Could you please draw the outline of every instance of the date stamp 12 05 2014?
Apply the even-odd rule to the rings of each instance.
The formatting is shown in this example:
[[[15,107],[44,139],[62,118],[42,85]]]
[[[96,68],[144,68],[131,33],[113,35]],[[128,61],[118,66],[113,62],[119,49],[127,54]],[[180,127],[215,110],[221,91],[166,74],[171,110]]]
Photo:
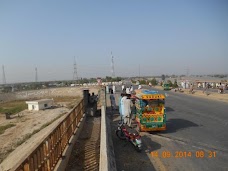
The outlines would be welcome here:
[[[164,151],[160,152],[156,151],[151,152],[151,156],[153,157],[168,158],[193,158],[191,157],[200,158],[215,158],[216,156],[216,152],[214,151],[206,151],[208,152],[201,150],[193,152],[187,151],[177,151],[173,152],[169,151]]]

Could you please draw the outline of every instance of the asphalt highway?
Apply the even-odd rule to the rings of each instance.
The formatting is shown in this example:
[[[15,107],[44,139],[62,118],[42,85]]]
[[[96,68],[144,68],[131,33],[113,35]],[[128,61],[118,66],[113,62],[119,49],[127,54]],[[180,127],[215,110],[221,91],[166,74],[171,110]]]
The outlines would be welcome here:
[[[164,91],[158,91],[167,95],[166,101],[167,119],[167,130],[165,131],[149,133],[145,132],[141,133],[144,147],[141,153],[136,152],[131,144],[119,140],[115,135],[114,131],[119,119],[118,111],[112,111],[108,109],[108,114],[111,120],[112,130],[112,136],[117,165],[117,169],[126,171],[130,170],[135,171],[143,170],[147,171],[156,170],[181,170],[179,171],[188,170],[201,170],[205,171],[224,170],[228,170],[228,103],[204,99],[186,95],[178,92]],[[117,92],[116,99],[118,102],[119,95]]]

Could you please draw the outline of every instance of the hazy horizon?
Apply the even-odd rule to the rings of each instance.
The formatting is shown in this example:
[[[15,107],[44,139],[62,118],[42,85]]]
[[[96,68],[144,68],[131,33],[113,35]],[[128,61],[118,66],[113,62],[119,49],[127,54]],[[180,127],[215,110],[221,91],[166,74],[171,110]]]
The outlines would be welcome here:
[[[3,83],[2,65],[4,69],[7,83],[20,82],[31,82],[35,81],[35,67],[38,71],[38,81],[70,80],[73,79],[74,66],[74,55],[76,58],[78,77],[89,78],[112,76],[111,69],[111,51],[114,57],[115,76],[125,77],[128,76],[159,75],[166,74],[185,75],[188,71],[189,75],[228,74],[228,1],[224,0],[199,0],[183,1],[179,0],[165,1],[159,1],[155,0],[147,1],[89,1],[30,1],[26,0],[18,1],[8,1],[0,1],[0,84]]]
[[[228,76],[222,78],[218,77],[214,77],[207,75],[191,75],[187,76],[183,74],[179,75],[174,75],[177,77],[168,77],[164,78],[167,80],[174,79],[180,79],[178,78],[189,80],[189,79],[202,80],[208,81],[215,80],[219,81],[224,80],[228,80]],[[134,76],[128,77],[130,76],[124,76],[126,77],[117,76],[114,78],[118,77],[125,78],[146,78],[144,77],[150,78],[161,79],[159,78],[163,75],[143,75],[139,76]],[[55,80],[38,80],[37,83],[46,82],[50,82],[73,81],[77,81],[77,80],[69,79],[57,79]],[[6,82],[6,84],[0,83],[0,85],[21,84],[28,83],[36,83],[36,81],[34,80],[30,81],[26,81],[12,82]],[[105,76],[103,77],[82,77],[78,78],[78,80],[87,78],[86,79],[100,78],[104,79],[107,77]],[[224,74],[227,75],[228,75],[228,74]],[[221,75],[223,75],[222,73]],[[170,74],[169,76],[171,76]],[[111,77],[110,75],[109,77]]]

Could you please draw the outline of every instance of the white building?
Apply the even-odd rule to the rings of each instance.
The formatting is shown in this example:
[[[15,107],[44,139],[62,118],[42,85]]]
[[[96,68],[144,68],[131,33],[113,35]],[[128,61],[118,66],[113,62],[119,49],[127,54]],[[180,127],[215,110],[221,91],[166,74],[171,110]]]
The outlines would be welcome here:
[[[40,99],[42,100],[27,101],[26,100],[26,104],[28,104],[28,110],[38,110],[36,111],[40,110],[45,109],[52,107],[54,102],[53,99]]]

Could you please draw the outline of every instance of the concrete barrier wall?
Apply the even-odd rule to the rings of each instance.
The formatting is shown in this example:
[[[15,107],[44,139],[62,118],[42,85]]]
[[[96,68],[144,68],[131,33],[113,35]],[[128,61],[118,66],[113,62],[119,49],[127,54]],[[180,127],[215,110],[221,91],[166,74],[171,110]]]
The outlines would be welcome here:
[[[102,106],[101,109],[101,131],[100,148],[100,160],[99,171],[108,171],[108,161],[107,144],[107,140],[106,123],[106,118],[105,111],[106,113],[105,106]]]
[[[100,152],[100,158],[99,171],[116,171],[116,166],[114,150],[113,145],[111,134],[111,129],[110,122],[106,114],[106,99],[105,90],[102,90],[101,95],[100,97],[102,101],[101,111],[101,127]]]

